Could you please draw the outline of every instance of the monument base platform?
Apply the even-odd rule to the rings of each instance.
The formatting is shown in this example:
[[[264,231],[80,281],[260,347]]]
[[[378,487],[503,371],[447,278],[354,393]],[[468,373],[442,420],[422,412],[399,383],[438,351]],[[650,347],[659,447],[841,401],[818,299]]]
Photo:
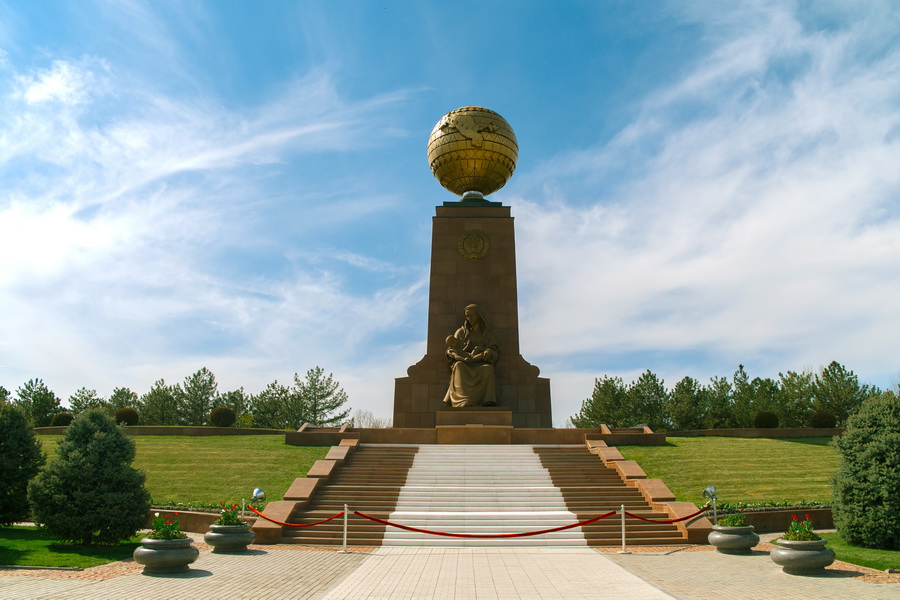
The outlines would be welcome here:
[[[422,428],[382,428],[374,429],[348,428],[343,430],[312,428],[302,431],[286,432],[285,444],[300,446],[335,446],[345,439],[357,439],[364,444],[455,444],[460,443],[479,444],[571,445],[583,445],[589,440],[602,440],[611,446],[622,445],[638,445],[657,446],[666,444],[666,434],[639,430],[611,429],[604,426],[599,429],[577,428],[550,429],[546,428],[521,428],[487,422],[449,423],[438,427]],[[502,419],[502,408],[494,411],[481,408],[465,417],[460,409],[453,409],[452,419]]]
[[[502,426],[513,427],[512,411],[504,407],[479,407],[451,408],[447,407],[436,412],[436,426],[473,425],[496,426]]]

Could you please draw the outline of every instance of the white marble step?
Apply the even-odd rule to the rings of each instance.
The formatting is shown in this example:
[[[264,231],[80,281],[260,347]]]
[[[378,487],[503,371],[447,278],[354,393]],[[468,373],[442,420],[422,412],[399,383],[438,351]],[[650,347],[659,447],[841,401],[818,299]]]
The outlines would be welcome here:
[[[387,520],[414,527],[456,533],[478,534],[515,533],[541,530],[575,523],[578,517],[568,511],[561,493],[553,484],[550,475],[530,446],[449,446],[431,445],[420,447],[407,474],[407,483],[400,491],[395,510]],[[519,538],[453,538],[406,531],[388,526],[383,542],[384,546],[510,546],[587,545],[580,528]]]

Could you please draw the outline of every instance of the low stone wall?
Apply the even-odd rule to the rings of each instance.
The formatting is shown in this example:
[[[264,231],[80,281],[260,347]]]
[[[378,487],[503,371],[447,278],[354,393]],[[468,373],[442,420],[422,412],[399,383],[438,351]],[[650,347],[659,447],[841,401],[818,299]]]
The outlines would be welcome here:
[[[671,431],[664,434],[669,437],[691,437],[708,436],[750,438],[795,438],[818,437],[834,437],[843,433],[844,428],[734,428],[732,429],[715,429]]]
[[[794,515],[803,521],[808,514],[816,530],[834,529],[832,512],[831,508],[795,508],[797,509],[776,510],[753,512],[744,512],[748,523],[754,526],[756,533],[767,533],[786,532]]]
[[[286,430],[249,428],[187,426],[139,426],[124,426],[125,434],[139,436],[212,436],[257,435],[284,435]],[[36,435],[61,435],[65,433],[65,427],[40,427],[34,429]]]
[[[170,509],[151,508],[147,519],[146,528],[151,529],[154,516],[158,512],[161,516],[166,515],[179,520],[179,529],[186,532],[203,533],[207,532],[214,521],[218,519],[219,514],[213,513],[186,511],[178,511]],[[253,525],[257,518],[248,508],[247,513],[246,521]]]

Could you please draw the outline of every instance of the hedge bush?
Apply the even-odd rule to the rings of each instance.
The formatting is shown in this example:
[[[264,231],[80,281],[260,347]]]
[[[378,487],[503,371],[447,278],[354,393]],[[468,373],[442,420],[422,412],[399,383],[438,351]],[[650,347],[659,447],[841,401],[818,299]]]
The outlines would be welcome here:
[[[840,468],[832,480],[834,497],[833,512],[835,525],[842,538],[849,544],[877,549],[900,550],[900,449],[900,397],[888,392],[867,399],[856,414],[850,416],[843,435],[834,439],[833,444],[841,456]]]
[[[835,415],[827,411],[818,411],[812,415],[810,419],[810,425],[814,428],[834,428],[837,424],[837,419]]]
[[[134,426],[138,424],[139,420],[139,413],[133,408],[129,407],[125,407],[115,411],[114,417],[117,424],[123,424],[127,426]]]
[[[754,427],[759,428],[777,428],[779,424],[779,417],[773,412],[767,411],[763,411],[756,414],[754,418]]]
[[[21,407],[0,403],[0,483],[0,527],[24,520],[29,515],[28,505],[25,499],[28,482],[39,472],[45,461],[41,444],[36,438],[29,417]]]
[[[85,544],[114,544],[130,538],[145,525],[150,506],[150,496],[144,487],[145,475],[130,466],[135,454],[135,444],[114,421],[100,409],[86,411],[77,417],[67,429],[57,448],[57,459],[51,462],[28,486],[28,498],[35,522],[44,527],[51,537],[62,541]]]
[[[74,417],[71,413],[56,413],[51,420],[50,426],[63,426],[63,427],[67,426],[71,423]]]
[[[209,419],[212,425],[218,427],[230,427],[236,422],[236,415],[234,410],[228,407],[222,406],[218,406],[211,411]]]

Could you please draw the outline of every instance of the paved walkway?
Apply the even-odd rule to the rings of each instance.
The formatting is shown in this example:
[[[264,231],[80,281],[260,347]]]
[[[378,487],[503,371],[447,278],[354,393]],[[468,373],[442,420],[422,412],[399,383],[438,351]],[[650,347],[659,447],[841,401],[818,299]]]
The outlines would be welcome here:
[[[102,581],[18,575],[6,570],[0,578],[0,599],[84,599],[99,600],[128,598],[154,600],[253,599],[429,599],[433,598],[488,599],[611,599],[634,600],[681,599],[740,600],[779,596],[796,600],[813,599],[895,600],[900,597],[900,584],[869,584],[832,569],[824,577],[801,577],[784,574],[762,551],[749,556],[728,556],[709,551],[690,551],[621,555],[574,548],[379,548],[370,553],[281,549],[258,549],[242,555],[221,555],[203,552],[187,574],[167,577],[148,577],[135,572]]]

